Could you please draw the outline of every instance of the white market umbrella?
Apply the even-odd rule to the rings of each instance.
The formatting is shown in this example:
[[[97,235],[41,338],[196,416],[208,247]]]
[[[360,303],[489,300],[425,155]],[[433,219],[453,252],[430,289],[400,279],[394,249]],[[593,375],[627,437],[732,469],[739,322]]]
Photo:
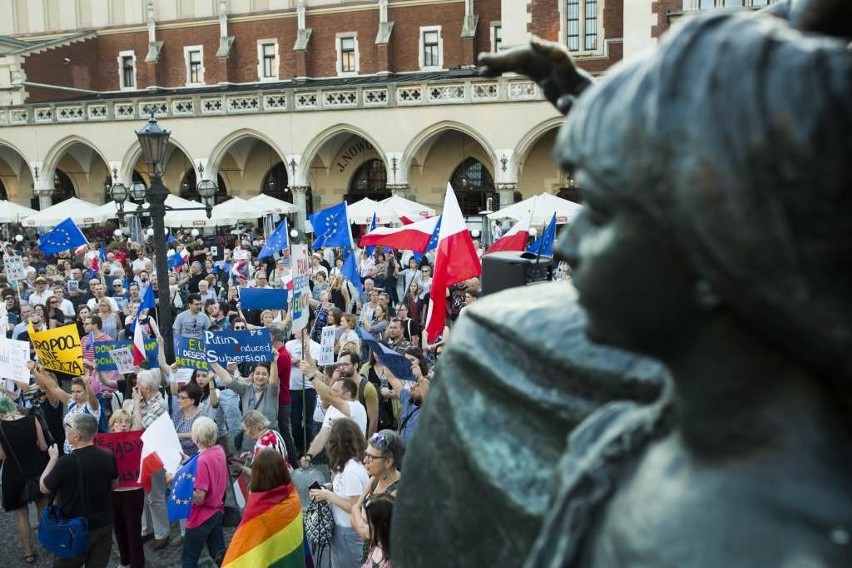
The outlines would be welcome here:
[[[202,203],[188,200],[181,200],[186,203],[174,207],[185,208],[198,208],[194,210],[167,210],[164,221],[165,227],[190,227],[199,228],[236,225],[237,219],[233,216],[221,215],[217,218],[212,217],[208,219]]]
[[[87,225],[104,222],[111,217],[99,210],[99,206],[76,198],[68,199],[22,219],[21,224],[26,227],[53,227],[70,217],[78,225]]]
[[[212,216],[214,219],[227,218],[235,218],[242,221],[247,221],[256,219],[272,212],[258,204],[238,197],[234,197],[226,201],[213,207]]]
[[[436,215],[436,210],[416,202],[397,195],[394,195],[378,202],[389,207],[398,214],[403,213],[409,213],[424,218],[430,217]]]
[[[258,217],[264,214],[289,214],[296,213],[299,209],[293,204],[264,194],[260,194],[249,199],[248,202],[258,205],[264,210]]]
[[[365,198],[357,202],[347,206],[347,210],[350,223],[362,225],[370,225],[374,214],[377,216],[377,224],[399,223],[400,219],[396,212],[389,206],[367,198]]]
[[[12,223],[17,222],[22,218],[36,214],[38,211],[28,207],[22,206],[10,201],[0,200],[0,223]]]
[[[557,224],[563,224],[571,222],[581,208],[580,204],[560,198],[548,193],[538,195],[508,206],[488,215],[491,220],[509,219],[520,220],[531,208],[533,212],[531,225],[538,226],[547,224],[556,212]]]

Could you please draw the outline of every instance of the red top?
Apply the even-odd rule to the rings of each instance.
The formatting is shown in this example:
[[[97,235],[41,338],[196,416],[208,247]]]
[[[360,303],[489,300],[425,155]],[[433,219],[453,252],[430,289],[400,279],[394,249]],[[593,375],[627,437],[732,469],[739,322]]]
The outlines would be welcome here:
[[[278,349],[278,358],[277,363],[279,382],[280,380],[279,396],[278,400],[279,404],[291,404],[290,385],[290,377],[292,365],[292,359],[285,346],[281,345]]]

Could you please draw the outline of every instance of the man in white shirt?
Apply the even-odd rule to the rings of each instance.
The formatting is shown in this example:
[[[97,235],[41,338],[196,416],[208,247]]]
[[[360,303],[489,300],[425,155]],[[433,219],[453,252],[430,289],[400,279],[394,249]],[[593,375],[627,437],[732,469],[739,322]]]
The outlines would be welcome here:
[[[47,306],[47,301],[54,295],[52,290],[47,288],[47,280],[43,277],[40,276],[35,279],[35,290],[30,295],[27,301],[31,305],[40,305]]]
[[[352,380],[341,377],[334,381],[330,387],[323,382],[323,375],[318,370],[313,360],[309,362],[303,360],[300,367],[304,375],[314,387],[323,401],[329,404],[320,432],[315,437],[305,455],[301,460],[302,467],[308,467],[314,456],[323,450],[327,441],[334,420],[343,417],[351,418],[366,436],[367,428],[367,415],[365,407],[357,400],[358,386]]]
[[[303,333],[303,339],[293,339],[285,343],[285,347],[290,355],[292,364],[290,376],[291,416],[291,426],[295,444],[299,455],[303,455],[307,448],[303,440],[310,440],[313,436],[312,426],[313,422],[312,415],[316,406],[316,392],[313,386],[306,380],[299,365],[303,358],[303,341],[309,341],[309,349],[311,358],[317,361],[321,352],[320,344],[308,338],[308,328],[304,328]],[[303,407],[305,411],[303,417]]]
[[[73,320],[76,316],[74,306],[72,302],[64,297],[65,292],[64,287],[60,285],[53,286],[53,295],[58,303],[58,307],[68,321]]]
[[[87,304],[92,312],[97,312],[97,308],[98,304],[101,299],[106,299],[110,304],[113,312],[118,312],[119,308],[117,303],[114,298],[112,298],[106,295],[106,289],[104,283],[98,282],[92,285],[92,292],[94,297],[88,300]]]

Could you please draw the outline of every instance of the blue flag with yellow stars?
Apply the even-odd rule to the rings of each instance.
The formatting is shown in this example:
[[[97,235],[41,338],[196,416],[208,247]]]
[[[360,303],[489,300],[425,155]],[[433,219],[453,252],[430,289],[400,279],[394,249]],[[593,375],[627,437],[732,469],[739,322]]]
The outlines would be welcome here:
[[[347,205],[344,201],[339,204],[322,210],[312,215],[310,220],[313,227],[315,238],[312,249],[317,250],[322,247],[343,247],[354,248],[347,212]]]
[[[188,518],[192,505],[192,499],[197,471],[198,463],[198,454],[193,456],[178,469],[173,478],[171,490],[168,496],[167,505],[169,522],[173,522],[182,519]]]
[[[80,246],[89,244],[87,239],[76,225],[71,218],[67,218],[56,226],[56,227],[39,238],[39,248],[43,251],[45,255],[51,255],[71,249],[75,249]]]
[[[377,226],[377,216],[374,211],[367,233],[372,232]],[[366,247],[366,251],[370,256],[374,256],[376,248],[376,245]]]
[[[258,260],[280,253],[280,251],[289,247],[289,233],[286,218],[281,221],[277,227],[269,236],[257,257]]]
[[[542,256],[553,256],[553,252],[556,230],[556,214],[554,213],[549,223],[542,233],[541,237],[532,244],[526,251]]]

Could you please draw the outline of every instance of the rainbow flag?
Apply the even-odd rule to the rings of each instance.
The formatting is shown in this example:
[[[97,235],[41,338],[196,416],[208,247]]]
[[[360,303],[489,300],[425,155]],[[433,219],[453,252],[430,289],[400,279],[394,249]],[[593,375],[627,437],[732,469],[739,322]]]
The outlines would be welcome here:
[[[265,492],[251,493],[240,524],[231,541],[222,565],[223,568],[255,568],[264,567],[287,568],[302,568],[311,564],[306,563],[303,521],[300,501],[294,485],[291,483]]]

